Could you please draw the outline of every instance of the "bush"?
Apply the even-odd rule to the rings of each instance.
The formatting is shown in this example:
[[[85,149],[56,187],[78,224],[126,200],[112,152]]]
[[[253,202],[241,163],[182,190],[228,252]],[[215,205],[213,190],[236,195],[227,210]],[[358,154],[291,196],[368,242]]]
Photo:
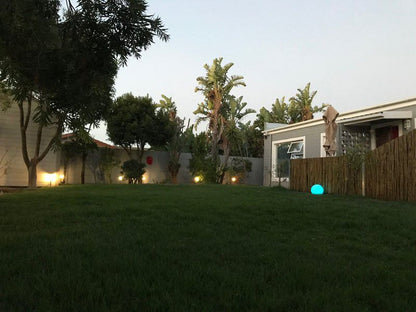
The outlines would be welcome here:
[[[142,177],[145,172],[146,172],[144,168],[145,166],[146,165],[134,159],[130,159],[132,160],[125,161],[121,167],[122,171],[122,173],[126,179],[127,179],[129,184],[137,184],[142,183]]]

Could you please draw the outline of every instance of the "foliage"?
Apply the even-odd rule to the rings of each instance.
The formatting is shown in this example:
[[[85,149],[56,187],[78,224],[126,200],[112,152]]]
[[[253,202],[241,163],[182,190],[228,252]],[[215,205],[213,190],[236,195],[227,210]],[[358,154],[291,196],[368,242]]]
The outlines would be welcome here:
[[[288,114],[290,121],[288,122],[293,123],[313,119],[313,114],[317,112],[321,112],[326,107],[325,103],[320,106],[312,106],[312,101],[318,91],[314,91],[310,92],[310,83],[308,83],[304,89],[296,89],[298,91],[294,97],[290,98],[290,103],[288,107]]]
[[[81,129],[78,131],[73,133],[69,140],[69,141],[62,143],[61,150],[63,155],[64,163],[64,176],[66,179],[67,171],[67,167],[70,161],[77,156],[81,156],[81,184],[85,184],[85,170],[87,157],[90,152],[97,149],[97,145],[89,134],[89,133]]]
[[[151,45],[155,36],[167,41],[168,37],[160,19],[146,13],[147,5],[145,1],[103,1],[99,0],[77,1],[75,7],[70,0],[65,1],[66,7],[61,8],[61,0],[18,0],[5,2],[0,11],[0,80],[2,87],[6,87],[19,107],[23,159],[28,169],[30,187],[36,187],[36,167],[58,141],[58,137],[64,128],[76,129],[97,123],[106,112],[112,98],[114,78],[120,65],[125,65],[129,56],[140,57],[141,51]],[[38,128],[33,150],[34,154],[29,157],[26,133],[32,117]],[[42,138],[42,128],[53,125],[57,130],[43,150],[40,149]]]
[[[172,128],[169,120],[169,116],[161,110],[156,112],[156,108],[151,97],[134,97],[130,92],[119,97],[114,101],[107,118],[107,133],[111,141],[115,144],[120,146],[126,151],[131,159],[133,146],[137,148],[139,162],[142,162],[145,145],[148,144],[152,146],[161,146],[165,144],[172,135]]]
[[[249,121],[248,123],[242,124],[240,130],[242,134],[242,144],[237,146],[238,150],[233,151],[231,155],[239,155],[245,157],[253,157],[262,158],[264,153],[264,139],[262,131],[254,124]]]
[[[72,161],[79,155],[80,151],[78,150],[79,146],[76,142],[75,142],[71,140],[64,142],[61,146],[61,157],[63,161],[64,179],[61,183],[66,183],[68,180],[68,167],[71,162]]]
[[[223,157],[220,163],[220,167],[218,169],[219,175],[217,182],[221,184],[222,183],[226,172],[229,168],[228,161],[233,147],[239,147],[240,153],[235,155],[243,156],[241,152],[243,151],[241,147],[245,143],[246,139],[244,131],[244,125],[242,121],[246,116],[255,112],[255,110],[246,108],[247,103],[243,101],[243,97],[241,96],[237,98],[233,96],[228,95],[221,111],[221,118],[220,120],[224,130],[222,131],[220,145],[223,152]]]
[[[234,158],[231,160],[231,164],[229,169],[227,173],[228,173],[230,177],[236,177],[239,183],[243,183],[244,182],[246,178],[248,173],[252,171],[252,162],[247,159],[241,158]]]
[[[99,161],[99,169],[102,173],[104,177],[104,182],[108,181],[110,185],[112,181],[112,169],[116,167],[120,166],[120,160],[116,159],[115,156],[114,150],[109,148],[100,148],[99,151],[100,158]]]
[[[289,122],[288,109],[289,105],[285,101],[285,97],[283,97],[280,101],[277,97],[274,104],[272,104],[271,111],[267,110],[266,108],[262,107],[257,115],[257,120],[256,118],[255,124],[259,129],[263,131],[265,123],[277,123],[288,124]]]
[[[232,151],[242,151],[242,146],[248,141],[243,132],[244,125],[241,120],[248,115],[256,111],[246,108],[247,104],[242,97],[236,97],[231,94],[233,88],[239,86],[246,86],[242,76],[229,76],[228,72],[233,65],[233,62],[222,66],[222,58],[214,59],[212,66],[205,64],[206,76],[197,78],[199,86],[195,90],[203,93],[205,100],[203,103],[199,104],[197,110],[193,113],[198,115],[197,124],[202,121],[208,121],[208,126],[210,138],[212,164],[217,164],[217,174],[216,183],[222,183],[226,172],[229,168],[228,160]],[[222,159],[217,158],[220,152],[223,156]]]
[[[135,159],[131,159],[124,162],[121,167],[122,171],[122,173],[126,179],[127,179],[129,184],[141,184],[142,182],[142,177],[145,172],[146,172],[144,168],[145,164],[141,163]]]
[[[209,152],[209,144],[208,139],[206,133],[203,132],[195,136],[192,142],[191,149],[191,153],[192,157],[189,162],[189,169],[192,175],[202,177],[203,182],[212,183],[216,183],[217,179],[217,171],[218,163],[210,157]]]
[[[181,166],[180,161],[180,157],[182,153],[187,147],[190,143],[189,140],[192,136],[193,126],[189,126],[189,119],[187,125],[185,129],[185,119],[182,119],[175,114],[177,114],[177,110],[175,102],[170,98],[162,94],[162,98],[157,106],[165,115],[169,116],[170,125],[171,133],[172,134],[167,143],[166,148],[169,154],[168,170],[170,174],[170,179],[171,183],[176,184],[178,183],[177,177]]]
[[[243,76],[231,75],[230,77],[228,73],[234,63],[229,63],[223,66],[222,64],[223,58],[217,58],[213,60],[212,66],[205,64],[204,67],[206,75],[197,78],[198,85],[195,89],[195,92],[200,92],[205,96],[205,101],[199,104],[197,110],[193,113],[199,115],[196,125],[197,124],[202,121],[208,121],[208,126],[211,138],[211,157],[216,163],[218,156],[218,146],[222,138],[222,134],[224,130],[223,116],[221,111],[223,110],[224,102],[231,93],[231,91],[234,87],[241,86],[246,86]]]
[[[264,130],[264,123],[276,123],[289,124],[312,119],[314,113],[321,112],[326,107],[326,103],[319,106],[312,106],[312,102],[318,91],[310,91],[310,83],[308,83],[304,89],[297,89],[296,95],[290,98],[288,103],[285,102],[285,96],[280,99],[277,98],[271,107],[270,111],[264,107],[261,108],[259,113],[255,122],[255,126],[262,131]]]
[[[351,146],[347,146],[345,156],[346,157],[348,166],[352,169],[355,170],[361,170],[363,164],[366,158],[369,153],[369,151],[365,144],[360,144],[358,143]]]

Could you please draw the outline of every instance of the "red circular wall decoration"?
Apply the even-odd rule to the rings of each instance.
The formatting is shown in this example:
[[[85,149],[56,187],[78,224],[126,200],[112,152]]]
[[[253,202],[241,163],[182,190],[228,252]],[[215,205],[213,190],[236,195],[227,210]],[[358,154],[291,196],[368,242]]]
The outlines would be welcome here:
[[[153,162],[153,158],[151,156],[147,156],[146,161],[146,162],[148,165],[152,165]]]

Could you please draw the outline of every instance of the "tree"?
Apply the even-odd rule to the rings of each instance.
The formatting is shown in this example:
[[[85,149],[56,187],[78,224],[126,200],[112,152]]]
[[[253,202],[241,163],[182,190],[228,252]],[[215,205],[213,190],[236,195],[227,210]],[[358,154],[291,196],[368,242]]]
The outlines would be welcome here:
[[[158,107],[169,116],[169,120],[171,124],[172,134],[167,143],[166,148],[169,154],[169,160],[168,169],[170,176],[171,183],[176,184],[178,183],[177,177],[181,166],[180,161],[180,157],[187,144],[189,144],[189,137],[192,135],[193,127],[189,125],[189,120],[187,125],[185,128],[185,119],[181,119],[180,117],[176,116],[177,110],[175,103],[172,99],[162,94],[162,98],[157,106]]]
[[[312,106],[312,102],[317,92],[317,91],[310,92],[310,83],[308,83],[304,89],[297,89],[297,94],[289,99],[289,105],[285,101],[285,96],[280,100],[277,98],[272,106],[270,111],[262,106],[255,122],[255,126],[262,131],[264,130],[264,125],[266,122],[273,123],[277,123],[290,124],[311,119],[313,119],[313,114],[322,111],[328,105],[324,104],[320,106]]]
[[[141,184],[142,182],[142,177],[145,172],[146,172],[144,168],[145,164],[141,163],[135,159],[131,159],[124,162],[121,168],[124,175],[128,180],[129,185],[130,184]]]
[[[16,0],[3,3],[0,12],[0,81],[11,93],[19,108],[20,114],[19,124],[21,132],[22,154],[28,170],[28,187],[36,187],[37,166],[59,140],[57,140],[64,127],[74,129],[98,122],[110,104],[113,91],[114,78],[119,66],[125,65],[129,56],[139,58],[142,51],[152,44],[155,36],[167,41],[168,36],[159,18],[146,14],[147,5],[145,1],[110,0],[108,1],[94,0],[77,1],[76,7],[68,0],[64,8],[60,8],[61,0]],[[31,120],[37,125],[37,135],[32,156],[28,151],[27,130]],[[41,150],[43,128],[52,126],[56,128],[55,134],[50,139],[45,148]]]
[[[161,111],[157,111],[152,99],[148,96],[144,97],[134,97],[131,93],[127,93],[116,99],[113,104],[107,118],[107,133],[110,139],[113,143],[122,147],[126,152],[131,160],[133,157],[133,148],[137,148],[137,156],[140,163],[144,163],[142,160],[146,144],[158,146],[165,145],[172,134],[168,115]]]
[[[225,173],[227,170],[229,157],[233,146],[241,146],[244,139],[244,135],[241,129],[242,125],[243,125],[242,120],[249,114],[255,113],[255,110],[251,109],[246,109],[247,103],[243,101],[243,96],[237,97],[229,95],[222,108],[221,117],[221,123],[224,129],[222,133],[220,144],[223,151],[223,157],[218,171],[219,171],[218,183],[222,184]]]
[[[224,101],[234,87],[241,86],[246,86],[245,82],[243,81],[244,77],[235,75],[229,76],[228,72],[234,64],[233,63],[229,63],[223,66],[222,65],[223,58],[215,58],[211,66],[205,64],[206,76],[197,78],[198,85],[195,89],[195,92],[200,92],[204,95],[205,99],[204,103],[199,104],[197,109],[194,114],[200,115],[197,122],[208,120],[209,125],[208,125],[211,137],[211,157],[213,161],[218,161],[218,145],[225,127],[221,119],[221,110],[224,104]]]
[[[97,150],[97,145],[89,134],[89,133],[82,130],[74,133],[69,141],[68,141],[63,144],[61,149],[63,154],[64,162],[64,176],[66,179],[67,171],[67,167],[69,162],[74,158],[81,155],[81,172],[80,174],[81,184],[85,184],[85,174],[86,162],[88,154],[92,151]]]
[[[78,154],[78,146],[74,141],[70,140],[71,141],[64,142],[61,147],[61,153],[63,161],[64,176],[64,180],[63,183],[66,183],[68,180],[68,167],[70,163]]]
[[[241,123],[239,131],[241,132],[241,141],[236,145],[232,147],[231,155],[238,155],[244,157],[253,157],[262,158],[264,153],[264,139],[262,131],[254,124],[249,121],[246,123]]]
[[[210,150],[207,133],[202,132],[195,136],[194,140],[192,140],[190,151],[192,156],[189,162],[189,168],[193,176],[201,177],[203,181],[210,183],[215,183],[217,180],[217,167],[218,163],[213,161],[209,153]]]
[[[100,172],[102,172],[104,179],[104,183],[106,183],[106,178],[109,184],[113,183],[112,182],[112,171],[114,167],[118,167],[120,164],[120,160],[116,159],[115,156],[114,150],[109,148],[100,148],[99,151],[99,168]]]
[[[323,103],[320,107],[316,106],[312,106],[313,99],[317,93],[317,91],[310,92],[310,83],[308,83],[304,89],[297,89],[297,92],[295,96],[290,98],[290,104],[287,111],[289,118],[289,123],[294,123],[308,120],[313,119],[313,114],[317,112],[323,111],[323,109],[327,106]]]
[[[276,98],[275,102],[272,106],[270,111],[263,107],[262,107],[257,115],[257,120],[256,118],[255,124],[259,129],[263,131],[265,123],[279,123],[288,124],[289,122],[288,109],[288,105],[285,101],[285,97],[280,100]]]

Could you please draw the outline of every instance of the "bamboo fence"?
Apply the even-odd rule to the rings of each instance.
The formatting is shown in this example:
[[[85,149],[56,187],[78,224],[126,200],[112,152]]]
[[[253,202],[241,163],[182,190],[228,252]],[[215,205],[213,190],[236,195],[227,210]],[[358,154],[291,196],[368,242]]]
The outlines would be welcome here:
[[[347,195],[363,195],[382,200],[416,201],[416,129],[408,134],[393,140],[370,152],[365,158],[362,165],[353,164],[347,156],[323,158],[295,159],[290,161],[290,189],[298,191],[309,192],[312,185],[317,184],[321,184],[328,193]]]

